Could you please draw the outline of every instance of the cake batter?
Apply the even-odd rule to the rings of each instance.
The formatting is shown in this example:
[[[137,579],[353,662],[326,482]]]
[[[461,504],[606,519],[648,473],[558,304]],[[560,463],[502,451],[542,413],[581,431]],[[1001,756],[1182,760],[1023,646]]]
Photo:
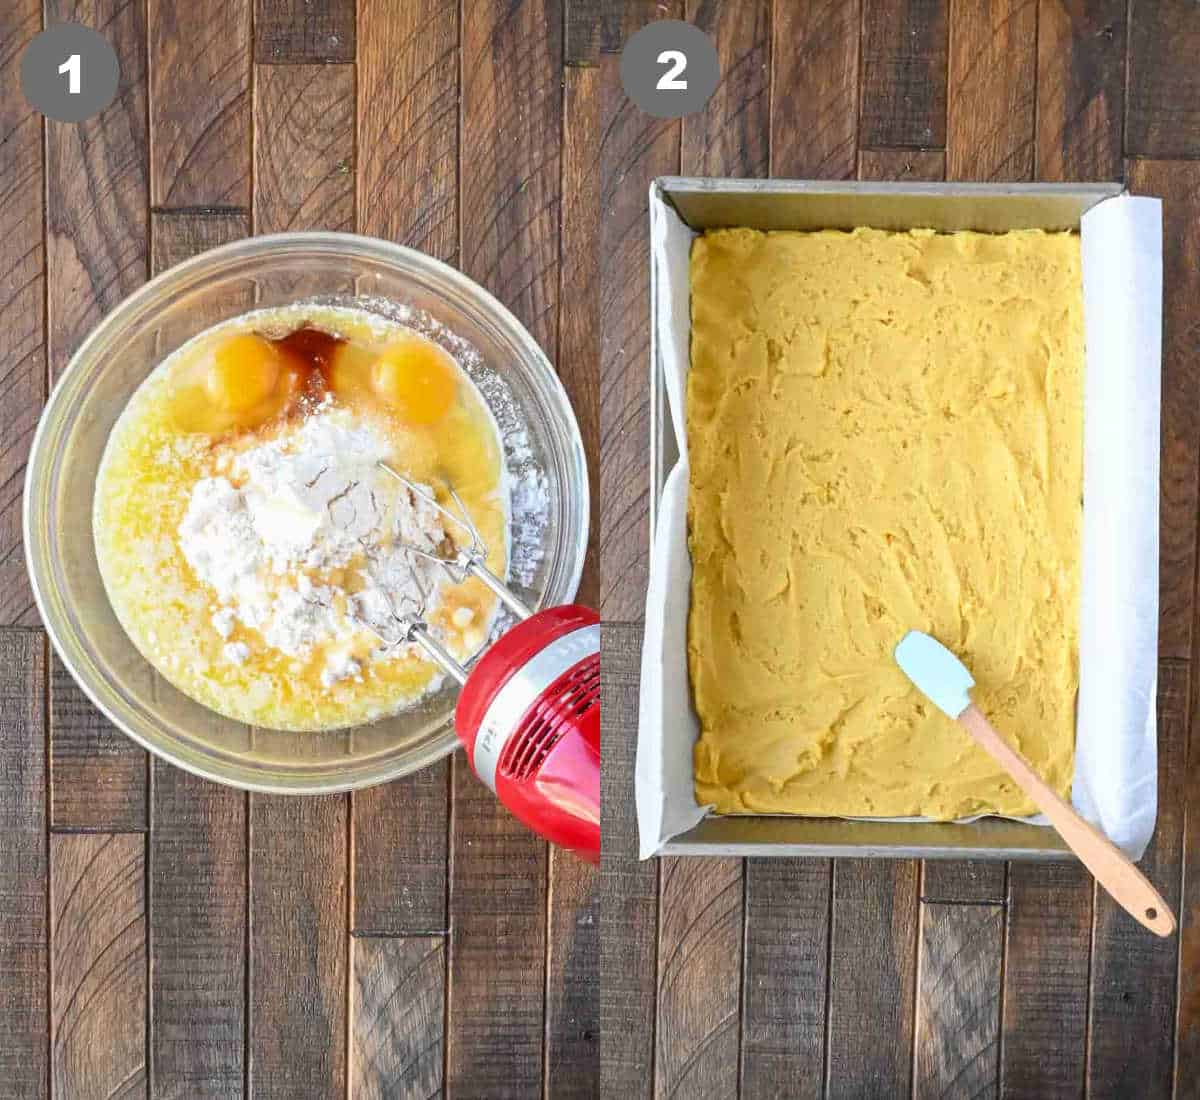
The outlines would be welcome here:
[[[1079,238],[1067,233],[779,232],[712,230],[695,241],[691,258],[692,340],[687,406],[691,480],[689,510],[693,570],[688,660],[702,735],[695,748],[695,797],[723,813],[957,817],[986,812],[1033,813],[1032,805],[965,734],[921,697],[894,664],[891,651],[909,628],[930,632],[959,655],[977,677],[976,702],[1060,793],[1068,794],[1073,766],[1081,525],[1083,337]]]

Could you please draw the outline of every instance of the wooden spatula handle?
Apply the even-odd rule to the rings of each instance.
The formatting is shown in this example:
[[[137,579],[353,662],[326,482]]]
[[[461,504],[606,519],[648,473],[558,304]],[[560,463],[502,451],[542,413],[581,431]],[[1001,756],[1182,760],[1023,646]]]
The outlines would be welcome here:
[[[975,741],[1001,765],[1051,821],[1059,833],[1093,875],[1121,906],[1149,930],[1161,936],[1168,936],[1176,930],[1176,919],[1170,908],[1149,881],[1128,857],[1092,825],[1085,820],[1042,779],[1022,756],[1006,742],[973,703],[957,719],[967,730]]]

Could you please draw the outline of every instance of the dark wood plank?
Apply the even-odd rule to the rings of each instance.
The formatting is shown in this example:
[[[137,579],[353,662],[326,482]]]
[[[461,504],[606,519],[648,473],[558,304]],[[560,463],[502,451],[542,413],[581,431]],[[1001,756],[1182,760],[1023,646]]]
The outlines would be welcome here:
[[[249,1093],[258,1100],[341,1095],[345,1085],[347,1025],[348,902],[347,799],[344,795],[298,797],[250,795],[250,936]]]
[[[948,30],[947,15],[949,0],[864,0],[863,22],[862,93],[860,145],[867,147],[939,148],[945,145]]]
[[[600,1056],[601,1095],[635,1100],[648,1100],[652,1093],[655,1031],[656,941],[658,906],[658,873],[654,861],[639,862],[637,830],[634,808],[634,779],[641,638],[641,627],[606,623],[602,626],[602,855],[599,888],[601,941],[600,1026],[603,1037]]]
[[[78,124],[46,123],[46,202],[47,260],[54,275],[47,288],[49,358],[52,377],[60,373],[80,343],[106,313],[147,279],[149,237],[146,165],[146,89],[144,8],[116,0],[54,0],[47,8],[47,19],[102,26],[120,61],[121,79],[117,99],[96,116]],[[103,719],[56,661],[53,667],[51,720],[52,824],[85,826],[116,830],[146,827],[146,754]]]
[[[46,639],[38,632],[0,630],[0,834],[5,839],[0,846],[0,974],[4,989],[0,998],[0,1096],[7,1100],[27,1100],[48,1095],[47,1029],[48,1025],[48,948],[45,737]],[[0,100],[0,113],[9,105]]]
[[[398,6],[386,0],[361,0],[358,13],[361,43],[358,62],[358,231],[416,247],[450,263],[458,261],[458,203],[456,183],[458,113],[459,27],[458,4],[450,0],[414,0]]]
[[[245,213],[205,213],[167,212],[152,214],[152,270],[157,274],[201,252],[245,237],[250,233],[249,215]]]
[[[422,0],[398,6],[383,0],[362,0],[359,6],[359,35],[356,185],[358,232],[408,244],[454,264],[458,262],[458,220],[457,173],[459,9],[454,0]],[[354,929],[402,934],[438,931],[449,927],[446,909],[450,762],[443,762],[410,777],[353,794],[354,842]]]
[[[602,53],[619,53],[631,35],[649,22],[659,19],[683,19],[681,0],[619,0],[615,2],[601,2],[600,47]]]
[[[745,942],[741,1068],[741,1095],[748,1100],[798,1100],[823,1096],[829,983],[829,926],[833,863],[829,860],[758,859],[746,861]]]
[[[1191,656],[1197,604],[1195,586],[1197,555],[1196,515],[1200,510],[1200,400],[1200,350],[1195,303],[1200,292],[1200,163],[1136,161],[1130,163],[1129,184],[1131,191],[1163,198],[1164,242],[1164,284],[1159,581],[1160,600],[1159,657],[1187,659]]]
[[[596,67],[567,69],[564,81],[563,140],[560,297],[557,369],[570,398],[583,441],[591,487],[588,556],[576,600],[595,608],[600,597],[599,533],[600,529],[600,335],[599,292],[600,186],[595,155],[600,138],[600,71]]]
[[[256,233],[319,229],[352,232],[355,226],[353,161],[354,157],[355,80],[353,65],[259,65],[255,71],[254,108],[255,145],[253,222]]]
[[[997,1095],[999,1030],[1004,916],[999,906],[923,904],[916,1021],[913,1096],[984,1098]]]
[[[603,0],[565,0],[564,29],[564,63],[568,66],[593,66],[598,63],[600,47],[602,9],[606,6]]]
[[[546,1043],[544,1095],[559,1100],[599,1100],[599,1025],[601,924],[599,919],[598,874],[595,868],[562,849],[551,848],[547,953]]]
[[[862,18],[859,0],[776,0],[774,7],[771,98],[773,102],[771,144],[772,176],[798,178],[849,179],[856,173],[859,57]]]
[[[1038,17],[1037,172],[1038,179],[1091,181],[1123,178],[1122,139],[1126,43],[1126,0],[1042,0]]]
[[[356,933],[385,934],[410,934],[445,931],[449,926],[446,908],[449,787],[449,763],[443,762],[388,784],[352,793],[354,874],[352,927]]]
[[[689,1097],[698,1100],[720,1100],[737,1094],[744,885],[741,859],[666,858],[659,860],[661,897],[658,954],[658,1018],[654,1080],[656,1095]]]
[[[945,153],[941,151],[899,150],[861,150],[859,157],[859,178],[865,180],[919,181],[923,180],[936,181],[945,179]]]
[[[1148,1098],[1172,1095],[1179,936],[1160,939],[1142,928],[1101,890],[1095,897],[1094,939],[1091,966],[1091,1000],[1087,1076],[1092,1095],[1132,1095]],[[1153,840],[1139,864],[1173,910],[1179,913],[1186,764],[1185,757],[1190,703],[1187,665],[1165,660],[1159,666],[1158,699],[1159,733],[1157,822]]]
[[[192,775],[154,759],[150,841],[151,902],[150,917],[152,1052],[155,1096],[177,1100],[232,1100],[244,1094],[245,985],[247,906],[246,795]]]
[[[545,0],[479,0],[465,9],[462,30],[462,89],[459,173],[463,269],[511,308],[543,348],[557,347],[562,108],[562,8]],[[547,847],[509,815],[459,756],[453,763],[450,982],[451,1021],[448,1030],[447,1093],[500,1099],[538,1094],[543,1081],[546,944]]]
[[[152,757],[151,768],[149,857],[150,863],[151,1044],[154,1094],[167,1100],[233,1100],[244,1095],[247,904],[247,795],[198,778]],[[212,247],[246,237],[250,220],[247,214],[155,213],[152,218],[152,263],[155,274]]]
[[[81,1100],[147,1097],[146,1027],[147,947],[145,896],[145,837],[138,834],[75,834],[50,837],[51,955],[51,1038],[53,1095]]]
[[[1177,1082],[1200,1082],[1200,840],[1197,835],[1200,830],[1200,677],[1193,674],[1191,678],[1192,703],[1187,754],[1185,825],[1183,852],[1182,896],[1178,915],[1180,919],[1179,944],[1180,955],[1179,984],[1176,1000],[1176,1035],[1175,1074]],[[1185,1092],[1177,1087],[1177,1096],[1184,1097]]]
[[[108,721],[77,685],[56,655],[53,659],[50,690],[52,796],[50,817],[52,827],[117,831],[146,829],[148,754]]]
[[[938,860],[924,860],[921,889],[923,901],[938,902],[1004,903],[1007,895],[1005,862],[996,860]]]
[[[1200,53],[1200,10],[1185,0],[1129,0],[1128,100],[1125,129],[1125,153],[1131,156],[1161,158],[1192,158],[1200,156],[1200,72],[1195,61]]]
[[[770,136],[770,0],[688,0],[687,19],[702,29],[715,42],[720,62],[722,80],[704,110],[684,117],[682,124],[681,162],[684,175],[726,175],[763,177],[768,175]]]
[[[620,84],[617,55],[604,54],[601,64],[602,117],[600,151],[601,222],[600,227],[600,318],[601,322],[600,419],[601,457],[600,501],[601,613],[607,621],[637,621],[643,616],[648,552],[649,430],[648,405],[649,339],[647,187],[654,177],[678,172],[680,161],[680,124],[676,121],[654,119],[638,110],[626,96]]]
[[[356,58],[355,0],[256,0],[254,18],[254,48],[256,61],[263,63],[320,63],[351,62]]]
[[[0,313],[5,319],[5,338],[0,344],[0,381],[5,397],[0,403],[0,577],[0,625],[35,625],[39,620],[28,579],[22,543],[22,495],[28,452],[46,391],[46,354],[44,337],[45,259],[43,228],[44,169],[43,164],[42,116],[33,110],[20,90],[20,59],[29,41],[41,31],[42,7],[36,0],[15,0],[6,6],[5,33],[0,36],[0,145],[5,160],[0,177]]]
[[[150,195],[154,207],[248,207],[250,203],[250,114],[251,24],[250,0],[148,0],[150,87]]]
[[[956,7],[950,40],[947,135],[947,177],[954,180],[1030,180],[1034,166],[1034,135],[1037,59],[1036,54],[1037,0],[984,0]]]
[[[1001,1095],[1007,1099],[1050,1100],[1079,1096],[1083,1091],[1087,1041],[1089,961],[1091,947],[1093,879],[1078,863],[1013,863],[1010,868],[1003,994]]]
[[[48,331],[51,374],[56,377],[80,343],[102,317],[147,279],[148,265],[145,28],[143,7],[118,0],[53,0],[47,7],[48,22],[77,22],[105,28],[105,35],[116,51],[122,72],[117,99],[101,113],[79,124],[46,123],[47,259],[54,276],[48,284]]]
[[[426,1100],[443,1095],[446,942],[440,937],[358,938],[353,941],[353,969],[351,989],[351,1059],[349,1096],[354,1100]]]
[[[827,1096],[856,1100],[882,1100],[909,1094],[911,1082],[919,918],[919,865],[916,861],[843,859],[835,862],[829,976]]]

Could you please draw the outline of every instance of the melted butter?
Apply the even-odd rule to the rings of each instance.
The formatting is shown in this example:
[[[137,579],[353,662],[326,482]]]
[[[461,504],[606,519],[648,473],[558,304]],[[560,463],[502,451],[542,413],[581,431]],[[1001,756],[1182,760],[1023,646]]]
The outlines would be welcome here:
[[[1069,234],[796,233],[725,230],[697,239],[691,261],[693,327],[687,405],[690,466],[689,531],[693,568],[688,661],[702,733],[695,750],[695,797],[722,812],[951,818],[985,812],[1028,814],[1034,808],[981,749],[912,687],[891,659],[894,647],[908,629],[928,631],[957,652],[977,678],[976,703],[1060,793],[1068,793],[1073,770],[1081,529],[1083,341],[1079,239]]]
[[[507,562],[507,506],[498,433],[482,398],[451,357],[437,348],[439,368],[453,371],[451,398],[430,417],[428,405],[416,417],[370,384],[372,366],[389,348],[431,345],[412,331],[348,309],[320,308],[297,313],[259,313],[202,334],[158,367],[135,393],[114,428],[98,473],[93,525],[100,567],[114,610],[136,646],[172,684],[209,707],[236,720],[279,729],[307,730],[344,727],[387,715],[411,705],[427,691],[439,670],[418,654],[368,661],[380,638],[366,630],[341,643],[317,646],[302,660],[267,647],[258,631],[237,625],[228,640],[220,637],[211,621],[216,607],[212,591],[195,578],[179,547],[177,533],[195,481],[215,474],[218,454],[252,448],[286,431],[312,402],[327,396],[375,425],[389,442],[391,465],[409,478],[439,487],[452,483],[488,547],[488,567],[503,577]],[[477,580],[442,585],[442,601],[428,618],[443,630],[446,647],[463,661],[482,646],[497,604],[494,595]],[[269,345],[280,358],[268,385],[258,378],[230,401],[222,400],[221,384],[239,385],[236,369],[213,383],[214,350],[255,333],[275,334]],[[324,687],[320,675],[333,648],[356,659],[363,665],[362,678]],[[314,584],[334,583],[352,595],[361,585],[354,562],[342,569],[308,572]],[[239,667],[221,656],[226,642],[246,642],[251,656]],[[244,342],[242,366],[254,372],[260,350]],[[449,524],[446,532],[458,539],[464,535]]]

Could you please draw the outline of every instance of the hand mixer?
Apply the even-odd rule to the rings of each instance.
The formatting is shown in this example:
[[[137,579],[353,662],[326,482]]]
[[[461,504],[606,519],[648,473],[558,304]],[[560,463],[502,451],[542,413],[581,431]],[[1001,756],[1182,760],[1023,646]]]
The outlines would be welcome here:
[[[471,575],[484,583],[519,620],[488,647],[469,671],[433,636],[425,619],[427,597],[414,570],[418,599],[407,599],[403,608],[392,603],[387,624],[356,620],[390,646],[412,641],[462,686],[455,714],[456,731],[475,773],[522,823],[548,841],[572,850],[592,864],[600,861],[600,618],[593,610],[573,604],[532,611],[486,566],[487,548],[453,487],[446,487],[460,514],[451,511],[426,490],[381,461],[379,467],[467,535],[468,541],[449,539],[454,551],[447,557],[405,543],[404,550],[438,564],[458,584]]]

